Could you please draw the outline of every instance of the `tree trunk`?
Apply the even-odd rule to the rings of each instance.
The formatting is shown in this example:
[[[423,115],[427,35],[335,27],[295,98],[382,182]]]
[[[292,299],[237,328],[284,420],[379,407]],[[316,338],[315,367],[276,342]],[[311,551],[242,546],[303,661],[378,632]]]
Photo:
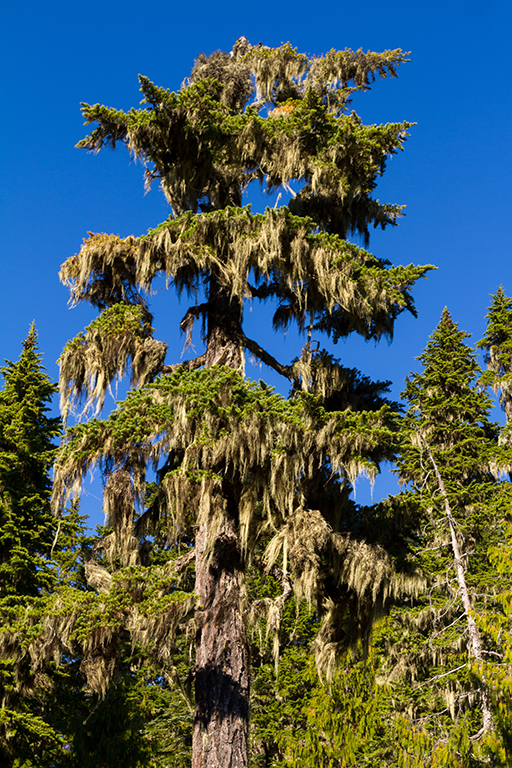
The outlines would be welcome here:
[[[239,302],[230,300],[229,290],[219,285],[215,277],[211,275],[210,280],[208,300],[209,307],[208,314],[207,348],[204,367],[208,368],[214,365],[223,365],[228,366],[243,373],[244,369],[244,361],[243,348],[241,340],[242,334],[241,330],[242,308]]]
[[[195,682],[195,710],[192,751],[192,768],[245,768],[248,764],[248,740],[250,669],[247,637],[244,618],[246,597],[244,584],[243,565],[237,523],[237,512],[233,490],[226,486],[225,497],[227,511],[218,532],[212,549],[208,547],[208,523],[201,523],[196,534],[196,572],[195,593],[200,597],[196,616],[197,624]],[[210,280],[207,343],[204,366],[225,365],[243,373],[244,361],[241,339],[242,308],[238,302],[232,302],[228,291],[212,276]]]
[[[217,535],[210,559],[207,552],[207,525],[203,523],[196,533],[196,577],[195,592],[201,598],[196,614],[197,620],[195,686],[196,706],[194,724],[192,754],[192,768],[245,768],[248,764],[248,738],[250,667],[244,616],[245,593],[239,540],[234,518],[225,519]]]
[[[433,467],[439,489],[445,505],[445,512],[449,527],[453,554],[459,588],[460,592],[468,629],[470,653],[482,666],[483,662],[482,644],[478,627],[472,613],[471,606],[460,549],[456,533],[455,523],[443,480],[430,448],[425,439],[421,438],[425,446]],[[482,713],[482,729],[473,739],[484,733],[494,730],[494,720],[491,708],[491,702],[485,676],[482,671],[480,698]]]

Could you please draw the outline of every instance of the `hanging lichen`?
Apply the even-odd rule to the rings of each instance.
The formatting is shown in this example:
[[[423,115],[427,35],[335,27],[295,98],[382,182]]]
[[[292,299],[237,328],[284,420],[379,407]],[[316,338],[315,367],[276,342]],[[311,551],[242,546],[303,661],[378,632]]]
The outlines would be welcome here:
[[[196,215],[187,214],[167,221],[138,241],[132,238],[129,277],[124,241],[104,235],[98,243],[96,235],[86,241],[80,253],[64,265],[62,272],[71,286],[75,300],[86,299],[94,292],[96,304],[107,305],[112,294],[112,279],[106,282],[106,295],[102,296],[95,276],[106,271],[106,260],[122,260],[126,282],[140,290],[150,291],[153,280],[162,272],[178,292],[197,292],[210,273],[214,273],[217,281],[229,294],[231,301],[241,303],[248,298],[264,300],[273,296],[283,297],[274,315],[274,328],[285,329],[294,321],[302,332],[309,324],[332,335],[335,341],[354,332],[368,339],[392,335],[394,319],[403,309],[414,310],[410,289],[418,278],[425,275],[430,267],[390,267],[364,250],[333,235],[315,233],[315,224],[307,219],[291,215],[287,209],[267,209],[265,214],[251,214],[249,207]],[[132,360],[140,363],[134,380],[142,382],[162,368],[165,349],[146,338],[145,345]],[[195,319],[208,314],[212,306],[206,303],[199,307],[191,307],[185,315],[182,326],[190,336]],[[91,378],[99,383],[90,401],[102,402],[103,387],[96,372],[99,356],[91,353]],[[269,357],[251,340],[246,338],[240,328],[237,340],[268,365]],[[66,381],[81,382],[79,368],[61,371]],[[114,376],[108,372],[105,381],[110,382]]]
[[[208,551],[212,550],[225,517],[223,500],[227,485],[236,490],[238,533],[246,558],[250,561],[256,540],[267,530],[271,538],[266,558],[270,567],[281,556],[290,569],[297,598],[316,604],[322,613],[323,565],[327,557],[333,570],[333,587],[346,594],[350,611],[361,611],[360,630],[367,626],[373,610],[381,609],[393,589],[392,569],[384,551],[335,533],[318,511],[296,507],[306,499],[306,487],[328,457],[332,471],[345,483],[353,483],[360,472],[373,476],[377,467],[368,458],[374,445],[393,442],[393,414],[386,406],[373,413],[337,412],[328,414],[317,399],[307,394],[287,401],[269,389],[247,383],[230,368],[188,372],[178,371],[130,394],[123,405],[106,421],[94,421],[68,429],[68,439],[55,470],[54,493],[55,504],[65,503],[72,492],[77,492],[87,471],[99,464],[110,476],[105,489],[106,511],[117,532],[117,545],[128,535],[125,558],[131,555],[130,533],[134,506],[143,502],[145,466],[158,464],[162,456],[176,457],[179,465],[161,477],[159,503],[170,510],[168,539],[173,541],[191,513],[198,524],[208,523]],[[141,525],[150,534],[154,505]],[[333,641],[334,628],[324,630]]]
[[[55,467],[53,501],[56,512],[80,491],[87,472],[99,466],[104,482],[104,507],[110,527],[87,568],[88,585],[98,593],[75,606],[57,603],[38,655],[46,657],[69,637],[85,649],[84,671],[93,690],[103,691],[113,671],[116,639],[123,629],[165,658],[175,631],[188,631],[196,642],[194,765],[246,766],[249,689],[247,624],[265,615],[277,655],[282,608],[291,595],[313,607],[322,621],[316,647],[319,666],[329,671],[338,652],[367,634],[391,596],[410,589],[414,576],[400,576],[377,535],[368,541],[350,492],[357,476],[376,477],[380,461],[394,457],[398,407],[386,401],[387,382],[373,382],[321,350],[315,336],[324,332],[336,342],[354,333],[368,339],[392,338],[395,319],[405,310],[415,314],[411,288],[431,267],[395,266],[365,250],[371,228],[394,225],[403,214],[402,205],[382,203],[372,195],[389,158],[402,149],[411,122],[367,126],[347,107],[352,92],[368,90],[375,77],[392,77],[407,55],[398,50],[377,54],[346,50],[310,58],[288,44],[272,49],[240,38],[229,53],[202,54],[176,94],[140,77],[142,107],[125,112],[98,105],[82,105],[86,124],[96,124],[79,146],[94,152],[123,143],[145,166],[146,185],[159,181],[173,214],[141,238],[91,234],[78,253],[63,264],[60,278],[70,288],[72,304],[84,299],[103,311],[99,318],[67,346],[61,358],[61,391],[64,413],[76,408],[98,415],[110,383],[130,369],[133,389],[106,420],[96,418],[68,429]],[[204,348],[194,360],[165,365],[165,345],[153,339],[145,298],[161,278],[181,296],[193,297],[180,325],[190,344],[196,321],[201,321]],[[273,300],[273,329],[286,331],[293,323],[307,339],[293,362],[280,362],[244,331],[246,302]],[[244,380],[244,350],[288,379],[293,393],[285,400],[266,385]],[[267,191],[291,194],[289,205],[255,214],[242,205],[243,192],[256,180]],[[277,576],[282,593],[250,603],[245,581],[248,566]],[[144,571],[148,547],[164,529],[169,568]],[[180,595],[176,550],[185,545],[184,566],[195,569],[194,597]],[[157,579],[165,580],[149,609],[143,595]],[[353,234],[364,242],[365,249],[347,239]]]
[[[80,334],[67,343],[59,359],[60,377],[61,410],[64,421],[67,421],[70,409],[85,400],[81,416],[92,410],[97,414],[101,410],[109,386],[114,379],[120,379],[125,376],[131,366],[131,385],[140,386],[150,381],[161,371],[167,348],[166,344],[153,339],[149,313],[141,305],[115,304],[107,309]]]

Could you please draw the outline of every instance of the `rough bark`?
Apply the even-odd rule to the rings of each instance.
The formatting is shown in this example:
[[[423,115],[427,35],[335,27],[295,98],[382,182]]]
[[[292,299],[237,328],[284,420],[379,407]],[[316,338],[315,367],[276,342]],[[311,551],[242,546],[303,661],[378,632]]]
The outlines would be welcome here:
[[[195,709],[192,752],[192,768],[245,768],[248,764],[248,740],[250,669],[247,636],[245,624],[245,592],[241,549],[237,527],[237,518],[232,489],[226,487],[226,513],[215,540],[213,551],[208,546],[208,530],[206,522],[200,525],[196,534],[196,572],[195,593],[200,597],[195,619],[197,623],[195,681]],[[241,325],[242,306],[230,298],[229,291],[212,276],[209,281],[207,344],[204,362],[205,366],[224,365],[243,372],[244,362]]]
[[[248,738],[250,667],[244,615],[245,593],[239,540],[234,519],[227,517],[220,528],[210,559],[207,550],[207,525],[201,524],[196,535],[196,592],[201,598],[196,614],[197,622],[195,684],[196,705],[193,736],[192,768],[245,768],[248,764]]]
[[[219,284],[213,274],[210,278],[209,291],[209,303],[207,338],[207,348],[205,356],[205,367],[208,368],[214,365],[224,365],[243,372],[244,362],[241,325],[242,315],[242,308],[239,302],[231,299],[229,290]]]

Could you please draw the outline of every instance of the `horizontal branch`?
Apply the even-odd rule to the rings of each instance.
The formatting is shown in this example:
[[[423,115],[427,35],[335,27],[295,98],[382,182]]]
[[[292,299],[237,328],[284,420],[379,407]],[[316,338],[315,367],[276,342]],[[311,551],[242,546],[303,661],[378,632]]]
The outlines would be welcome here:
[[[204,317],[208,312],[210,308],[210,302],[204,302],[204,303],[190,307],[189,308],[180,322],[180,327],[182,331],[187,331],[188,327],[195,320],[202,316]]]
[[[203,354],[191,360],[185,361],[181,363],[170,365],[166,365],[162,366],[162,373],[166,374],[170,374],[174,372],[179,369],[186,371],[194,370],[204,365],[206,357],[205,352]]]
[[[426,681],[425,681],[418,686],[417,685],[417,689],[421,688],[443,678],[453,674],[465,668],[467,668],[467,664],[463,664],[445,673],[437,675]]]

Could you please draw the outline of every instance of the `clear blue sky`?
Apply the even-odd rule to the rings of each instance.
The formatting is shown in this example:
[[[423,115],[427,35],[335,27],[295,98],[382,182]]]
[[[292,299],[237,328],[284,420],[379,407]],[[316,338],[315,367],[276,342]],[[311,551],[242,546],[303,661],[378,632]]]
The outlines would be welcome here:
[[[411,63],[401,66],[398,79],[378,82],[371,92],[356,97],[353,106],[366,123],[408,120],[416,122],[404,152],[392,159],[376,193],[381,201],[407,204],[406,217],[397,228],[374,234],[368,250],[395,263],[435,263],[439,269],[415,289],[419,319],[404,315],[397,322],[394,343],[367,344],[356,339],[333,349],[346,365],[355,366],[374,378],[392,379],[397,397],[408,372],[417,368],[414,358],[421,353],[446,304],[462,328],[480,339],[490,295],[500,283],[512,295],[511,250],[512,94],[509,71],[512,7],[510,0],[386,3],[368,0],[364,3],[326,0],[322,3],[261,2],[254,4],[199,2],[192,4],[147,0],[143,3],[92,0],[86,4],[49,0],[45,3],[31,1],[5,7],[2,16],[2,116],[0,128],[2,152],[0,232],[2,321],[0,331],[0,358],[17,359],[31,321],[35,319],[49,375],[57,379],[56,360],[64,344],[96,316],[91,307],[67,308],[67,293],[56,277],[61,263],[78,250],[88,231],[141,235],[170,213],[157,186],[145,197],[140,164],[131,163],[125,149],[93,156],[73,147],[85,134],[78,104],[83,101],[127,109],[139,103],[138,72],[163,86],[178,89],[200,51],[229,50],[238,36],[273,46],[288,40],[304,53],[320,54],[334,47],[381,51],[398,47],[411,52]],[[179,360],[183,343],[176,324],[184,312],[170,292],[154,299],[156,336],[169,342],[169,359]],[[286,363],[300,350],[293,335],[271,342],[272,331],[265,314],[258,315],[259,337]],[[252,375],[277,383],[266,369]],[[375,493],[387,492],[384,479]],[[367,499],[361,484],[360,500]]]

